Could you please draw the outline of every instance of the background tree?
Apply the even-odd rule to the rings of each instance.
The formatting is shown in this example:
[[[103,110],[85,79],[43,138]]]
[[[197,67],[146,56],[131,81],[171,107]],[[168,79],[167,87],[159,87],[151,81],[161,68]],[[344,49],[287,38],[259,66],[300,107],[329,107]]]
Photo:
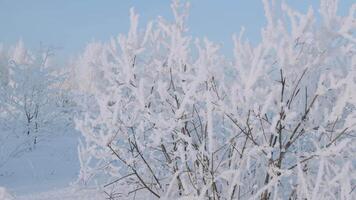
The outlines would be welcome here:
[[[54,135],[59,133],[63,133],[70,127],[72,114],[70,110],[71,106],[68,97],[62,88],[64,82],[67,75],[51,64],[51,58],[55,50],[50,48],[41,49],[38,53],[34,54],[25,48],[23,42],[19,41],[17,45],[6,50],[2,49],[1,62],[1,77],[2,83],[0,87],[0,108],[1,112],[0,117],[0,140],[2,144],[0,148],[0,166],[13,156],[17,156],[34,148],[37,143],[44,139],[48,139],[48,135]]]

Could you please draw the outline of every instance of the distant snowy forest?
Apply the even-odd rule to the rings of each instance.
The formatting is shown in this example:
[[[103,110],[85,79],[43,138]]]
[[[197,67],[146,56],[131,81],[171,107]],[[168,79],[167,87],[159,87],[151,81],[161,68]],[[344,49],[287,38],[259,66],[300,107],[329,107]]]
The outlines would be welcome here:
[[[139,16],[134,9],[130,10],[130,28],[127,34],[121,34],[105,42],[91,42],[81,54],[63,65],[55,62],[56,48],[42,46],[38,49],[28,49],[22,40],[12,46],[0,46],[0,172],[8,166],[21,168],[21,164],[8,165],[13,159],[26,160],[27,156],[43,155],[35,152],[51,152],[51,145],[39,146],[68,137],[80,142],[62,141],[63,147],[52,151],[59,155],[71,146],[78,150],[76,156],[78,164],[76,181],[67,182],[68,187],[40,193],[34,191],[21,195],[6,189],[4,172],[0,174],[0,200],[25,199],[103,199],[116,200],[121,199],[240,200],[307,200],[356,200],[356,4],[352,5],[347,16],[337,15],[337,0],[322,0],[318,11],[310,8],[306,13],[300,13],[286,4],[268,0],[263,0],[267,24],[261,30],[261,40],[256,46],[249,43],[243,29],[239,34],[233,36],[233,57],[221,54],[219,45],[206,38],[197,38],[189,35],[187,26],[189,2],[173,0],[171,6],[174,17],[173,21],[159,17],[139,27]],[[41,164],[50,166],[53,154],[41,157]],[[67,170],[74,170],[64,161],[55,165]],[[26,178],[19,180],[6,179],[8,184],[21,184]],[[61,173],[54,176],[54,182],[61,177]]]

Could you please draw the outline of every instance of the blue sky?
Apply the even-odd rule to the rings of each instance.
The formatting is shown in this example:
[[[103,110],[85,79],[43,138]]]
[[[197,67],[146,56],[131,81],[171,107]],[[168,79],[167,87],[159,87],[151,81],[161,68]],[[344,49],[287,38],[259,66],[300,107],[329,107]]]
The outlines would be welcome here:
[[[95,40],[105,41],[121,32],[127,31],[129,24],[129,8],[134,7],[140,15],[140,25],[144,25],[148,21],[159,15],[171,19],[170,0],[50,0],[0,0],[0,42],[6,45],[13,44],[21,37],[26,45],[32,48],[39,48],[40,44],[51,45],[62,48],[58,53],[62,56],[66,56],[78,53],[83,49],[88,42]],[[190,0],[191,4],[190,15],[188,24],[190,29],[190,33],[194,36],[205,36],[223,46],[222,51],[228,52],[232,48],[231,39],[232,34],[240,31],[241,26],[245,26],[246,30],[246,35],[252,43],[256,43],[260,38],[260,29],[265,22],[262,4],[261,0]],[[308,5],[318,8],[319,0],[285,0],[293,7],[303,11],[307,10]],[[340,0],[340,13],[344,15],[354,0]]]

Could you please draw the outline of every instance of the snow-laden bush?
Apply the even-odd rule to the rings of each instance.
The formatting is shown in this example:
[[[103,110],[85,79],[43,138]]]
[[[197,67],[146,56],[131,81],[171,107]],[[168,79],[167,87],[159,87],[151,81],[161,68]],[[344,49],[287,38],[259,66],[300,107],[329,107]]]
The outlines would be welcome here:
[[[13,47],[0,49],[0,77],[1,81],[0,88],[0,167],[4,164],[12,157],[21,155],[22,153],[33,149],[38,142],[49,139],[49,135],[63,134],[72,122],[71,117],[70,106],[68,103],[68,97],[62,88],[66,75],[58,68],[51,64],[52,49],[48,48],[38,53],[32,53],[26,49],[22,41],[20,41]]]
[[[0,188],[0,199],[3,200],[13,200],[14,198],[13,196],[9,194],[5,188],[1,187]]]
[[[305,15],[283,4],[278,5],[264,0],[267,25],[261,30],[262,40],[255,47],[245,42],[243,32],[234,38],[234,61],[218,54],[219,47],[207,39],[192,39],[185,24],[188,4],[172,3],[174,22],[161,18],[149,23],[144,31],[138,31],[138,15],[131,9],[131,26],[127,35],[121,35],[107,43],[91,43],[79,59],[76,71],[80,76],[78,83],[88,95],[79,102],[87,111],[75,121],[84,138],[79,148],[81,171],[79,179],[82,183],[99,185],[111,199],[137,198],[148,199],[304,199],[356,199],[355,141],[356,99],[355,15],[356,5],[351,8],[348,17],[337,16],[337,1],[331,0],[320,1],[320,22],[311,7]]]

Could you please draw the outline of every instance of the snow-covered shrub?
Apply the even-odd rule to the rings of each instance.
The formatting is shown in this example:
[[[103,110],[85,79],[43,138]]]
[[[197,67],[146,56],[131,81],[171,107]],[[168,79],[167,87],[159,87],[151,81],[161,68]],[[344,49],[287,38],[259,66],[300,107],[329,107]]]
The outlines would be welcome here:
[[[0,199],[3,200],[13,200],[14,198],[13,196],[9,194],[5,188],[1,187],[0,188]]]
[[[356,27],[354,16],[356,5],[351,8],[348,17],[337,16],[337,2],[333,0],[320,1],[320,23],[311,8],[304,15],[282,3],[281,6],[264,0],[267,25],[261,30],[262,40],[256,47],[243,40],[243,32],[233,40],[235,45],[233,61],[220,55],[218,46],[207,39],[192,39],[185,24],[188,4],[172,3],[174,22],[160,18],[148,24],[144,31],[138,31],[138,15],[131,9],[131,26],[127,35],[121,35],[107,43],[91,43],[78,61],[78,73],[89,72],[82,87],[88,95],[80,101],[87,111],[77,119],[76,123],[84,138],[79,150],[81,169],[79,180],[86,184],[94,183],[99,185],[111,199],[117,198],[170,199],[355,199],[356,173],[355,169],[356,71],[355,43],[354,32]]]
[[[24,152],[33,149],[37,143],[51,135],[62,133],[67,129],[72,122],[68,101],[68,95],[62,90],[61,85],[64,81],[66,76],[60,69],[51,64],[51,58],[53,51],[49,48],[34,54],[26,49],[22,41],[19,41],[18,44],[7,49],[3,48],[1,52],[0,61],[1,76],[0,95],[0,166],[4,164],[9,158],[20,155]]]

